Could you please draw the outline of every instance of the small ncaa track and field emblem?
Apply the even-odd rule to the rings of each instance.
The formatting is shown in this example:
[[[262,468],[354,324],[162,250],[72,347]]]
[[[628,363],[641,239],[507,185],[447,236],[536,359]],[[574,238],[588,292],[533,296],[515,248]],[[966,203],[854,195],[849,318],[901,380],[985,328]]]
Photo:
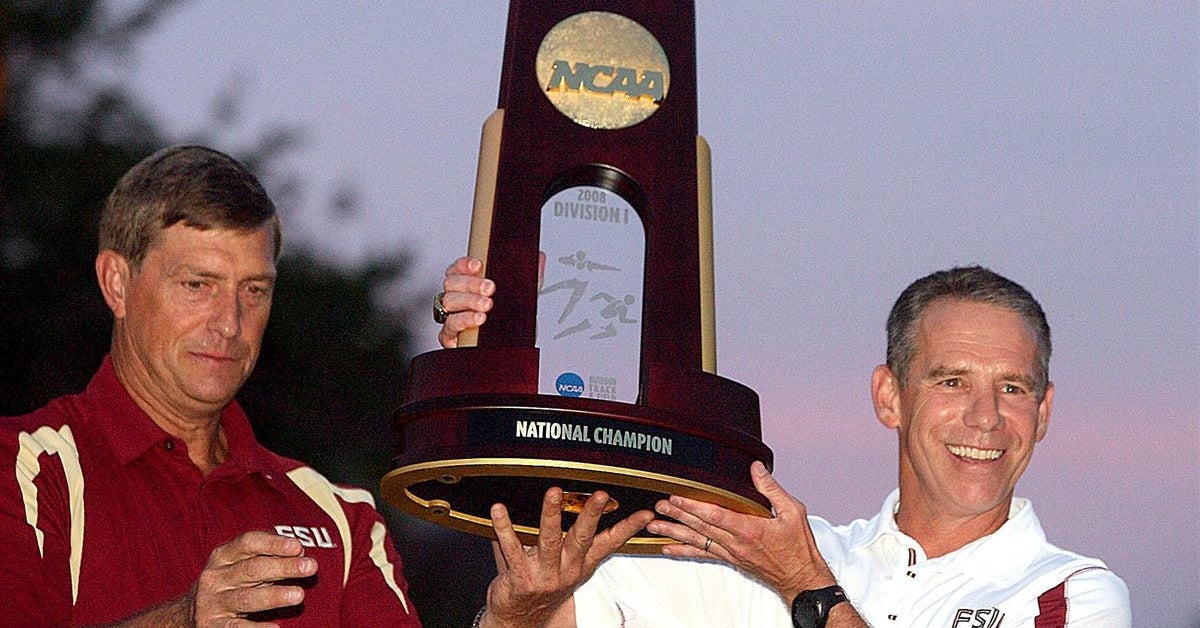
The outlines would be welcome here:
[[[581,397],[584,391],[584,383],[582,377],[575,373],[571,372],[564,372],[556,380],[556,390],[560,395],[568,397]]]

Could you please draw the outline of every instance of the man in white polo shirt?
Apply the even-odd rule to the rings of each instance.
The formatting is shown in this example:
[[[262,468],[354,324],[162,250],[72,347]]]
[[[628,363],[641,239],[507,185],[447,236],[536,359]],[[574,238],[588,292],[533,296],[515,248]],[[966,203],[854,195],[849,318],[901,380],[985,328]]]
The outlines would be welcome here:
[[[879,422],[899,435],[899,484],[876,517],[839,527],[807,514],[803,504],[786,493],[758,462],[751,469],[756,486],[771,502],[776,515],[768,519],[742,515],[709,504],[676,497],[658,504],[658,513],[672,519],[652,521],[647,528],[680,542],[663,550],[668,557],[615,556],[602,563],[589,579],[585,573],[551,626],[743,626],[852,627],[1043,628],[1052,626],[1122,628],[1132,624],[1125,584],[1100,562],[1049,545],[1029,501],[1014,497],[1014,488],[1049,425],[1054,389],[1048,378],[1051,333],[1040,305],[1023,287],[985,268],[970,267],[938,272],[912,283],[898,299],[889,317],[887,363],[874,369],[871,393]],[[457,327],[483,323],[495,285],[470,272],[472,262],[460,260],[447,271],[445,305],[452,315],[442,338]]]

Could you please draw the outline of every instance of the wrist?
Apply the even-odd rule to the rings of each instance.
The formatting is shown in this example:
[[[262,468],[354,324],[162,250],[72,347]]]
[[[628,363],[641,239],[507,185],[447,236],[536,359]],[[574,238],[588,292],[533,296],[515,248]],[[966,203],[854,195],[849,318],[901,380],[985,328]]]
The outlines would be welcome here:
[[[471,625],[471,628],[523,628],[527,626],[541,626],[542,622],[533,618],[525,617],[520,618],[504,617],[498,614],[486,604],[477,613]]]
[[[809,591],[824,589],[835,586],[838,584],[832,574],[827,574],[829,575],[816,578],[793,582],[782,585],[777,590],[786,603],[790,605],[800,594]]]
[[[841,603],[837,604],[830,609],[827,619],[827,627],[849,625],[861,625],[858,623],[848,623],[851,618],[858,618],[856,610],[848,599]]]

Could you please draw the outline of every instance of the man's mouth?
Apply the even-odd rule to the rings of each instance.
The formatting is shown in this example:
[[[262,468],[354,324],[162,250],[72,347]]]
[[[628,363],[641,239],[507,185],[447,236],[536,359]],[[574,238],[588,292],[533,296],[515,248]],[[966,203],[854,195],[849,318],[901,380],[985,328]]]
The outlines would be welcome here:
[[[238,357],[234,355],[209,353],[196,353],[195,355],[200,358],[205,360],[222,364],[236,362],[238,361]]]
[[[1004,453],[1004,449],[984,449],[961,445],[947,445],[948,450],[957,457],[973,460],[988,461],[999,459]]]

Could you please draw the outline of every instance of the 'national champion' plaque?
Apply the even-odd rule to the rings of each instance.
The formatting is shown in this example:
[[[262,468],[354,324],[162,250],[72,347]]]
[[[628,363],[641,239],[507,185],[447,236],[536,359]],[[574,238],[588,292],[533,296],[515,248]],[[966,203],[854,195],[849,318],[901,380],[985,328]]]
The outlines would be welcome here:
[[[398,438],[393,470],[382,479],[383,497],[406,512],[460,530],[492,536],[489,507],[503,501],[523,542],[532,543],[537,532],[542,494],[552,485],[564,489],[564,525],[569,525],[588,494],[602,488],[612,496],[608,517],[623,517],[670,494],[686,495],[747,513],[768,515],[769,503],[755,491],[747,469],[754,459],[772,466],[772,452],[762,443],[757,395],[747,387],[716,375],[712,291],[710,160],[707,145],[697,133],[694,15],[692,3],[667,0],[622,3],[594,0],[511,1],[498,109],[484,124],[469,253],[480,259],[499,288],[485,326],[459,338],[459,348],[433,351],[414,358],[407,399],[394,417]],[[667,540],[644,531],[626,545],[625,551],[654,551]]]

